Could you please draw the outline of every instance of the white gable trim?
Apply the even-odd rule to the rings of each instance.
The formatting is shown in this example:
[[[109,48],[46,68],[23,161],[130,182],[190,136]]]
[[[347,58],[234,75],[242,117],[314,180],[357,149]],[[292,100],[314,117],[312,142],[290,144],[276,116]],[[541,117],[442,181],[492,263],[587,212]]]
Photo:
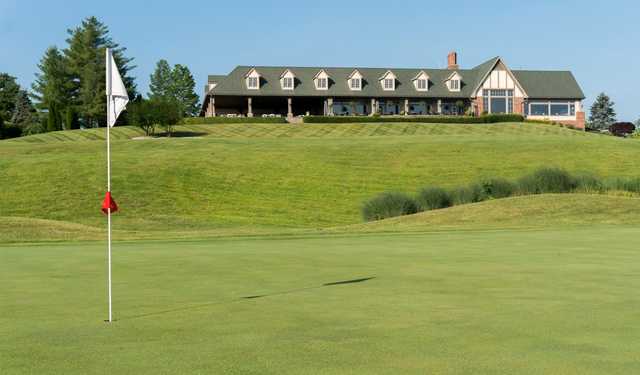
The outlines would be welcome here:
[[[490,78],[492,74],[500,63],[504,66],[507,76],[513,81],[515,86],[520,90],[523,98],[528,98],[528,95],[524,89],[515,76],[501,57],[498,57],[493,65],[478,83],[476,87],[473,92],[473,97],[477,97],[482,95],[482,89],[484,88],[486,81]]]

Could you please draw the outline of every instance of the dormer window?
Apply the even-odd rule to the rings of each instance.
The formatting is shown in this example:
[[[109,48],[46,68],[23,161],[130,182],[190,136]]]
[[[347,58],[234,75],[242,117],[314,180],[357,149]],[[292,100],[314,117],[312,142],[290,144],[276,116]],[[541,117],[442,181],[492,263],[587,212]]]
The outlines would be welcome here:
[[[420,71],[413,79],[414,86],[417,91],[428,91],[429,87],[429,76],[424,71]]]
[[[457,72],[453,72],[447,79],[445,83],[450,91],[454,92],[458,92],[461,90],[462,80],[462,76]]]
[[[383,90],[387,91],[391,91],[395,90],[396,81],[396,77],[393,72],[389,71],[388,71],[378,79],[382,82],[381,83]]]
[[[320,70],[314,77],[314,83],[317,90],[328,90],[329,82],[329,75],[324,70]]]
[[[351,91],[360,91],[362,88],[362,80],[363,76],[362,75],[358,70],[355,70],[347,77],[348,81],[348,85]]]
[[[252,90],[258,90],[260,86],[260,75],[256,70],[255,68],[252,68],[245,76],[246,83],[247,89]]]
[[[295,86],[295,76],[291,70],[287,69],[280,75],[281,88],[284,90],[293,90]]]

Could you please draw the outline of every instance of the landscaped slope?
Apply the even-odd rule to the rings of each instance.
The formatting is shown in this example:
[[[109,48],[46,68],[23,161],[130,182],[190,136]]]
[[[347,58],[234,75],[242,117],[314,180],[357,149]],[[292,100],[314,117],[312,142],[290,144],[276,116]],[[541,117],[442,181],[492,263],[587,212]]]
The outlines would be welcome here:
[[[335,125],[271,125],[195,126],[215,133],[205,137],[137,140],[122,139],[113,142],[113,193],[121,208],[114,220],[114,229],[130,231],[242,231],[251,232],[332,227],[359,223],[361,202],[382,191],[397,190],[407,192],[427,184],[450,187],[490,176],[514,178],[542,166],[559,166],[571,171],[590,171],[607,176],[640,175],[640,148],[636,141],[588,134],[546,125],[524,124],[477,125],[423,125],[419,124],[359,125]],[[105,189],[105,144],[98,141],[56,142],[53,133],[39,136],[43,142],[31,143],[21,140],[0,142],[0,216],[56,220],[101,228],[105,223],[99,208]],[[223,137],[216,129],[236,129],[236,136]],[[71,138],[83,131],[56,133]],[[273,134],[282,126],[280,135]]]

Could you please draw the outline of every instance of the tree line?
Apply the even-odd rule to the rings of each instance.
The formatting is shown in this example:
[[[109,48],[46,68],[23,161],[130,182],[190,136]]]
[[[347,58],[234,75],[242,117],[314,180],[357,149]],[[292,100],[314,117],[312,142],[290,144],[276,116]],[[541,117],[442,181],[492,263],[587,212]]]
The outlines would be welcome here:
[[[176,64],[172,68],[166,60],[160,60],[151,78],[148,98],[140,94],[131,71],[136,68],[133,57],[127,56],[126,49],[112,39],[107,26],[95,17],[87,17],[76,27],[68,30],[65,48],[54,46],[47,48],[38,64],[38,71],[29,90],[20,86],[14,76],[0,72],[0,138],[5,138],[52,131],[106,126],[105,65],[105,49],[110,47],[130,98],[128,110],[116,125],[138,125],[151,130],[157,125],[172,125],[182,118],[197,115],[199,98],[195,91],[195,81],[187,66]]]

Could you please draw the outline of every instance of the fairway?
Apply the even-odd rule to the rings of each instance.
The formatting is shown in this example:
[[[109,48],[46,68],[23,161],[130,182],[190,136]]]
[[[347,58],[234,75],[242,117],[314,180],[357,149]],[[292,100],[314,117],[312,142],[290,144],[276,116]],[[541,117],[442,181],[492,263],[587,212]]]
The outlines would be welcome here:
[[[640,238],[636,228],[599,227],[587,229],[550,229],[543,231],[510,230],[427,234],[379,234],[280,238],[228,239],[193,241],[116,243],[114,253],[114,303],[116,323],[106,326],[104,247],[102,243],[7,245],[0,247],[0,281],[4,287],[0,297],[0,373],[79,374],[95,373],[314,374],[631,374],[640,372],[640,330],[637,325],[640,281]]]

